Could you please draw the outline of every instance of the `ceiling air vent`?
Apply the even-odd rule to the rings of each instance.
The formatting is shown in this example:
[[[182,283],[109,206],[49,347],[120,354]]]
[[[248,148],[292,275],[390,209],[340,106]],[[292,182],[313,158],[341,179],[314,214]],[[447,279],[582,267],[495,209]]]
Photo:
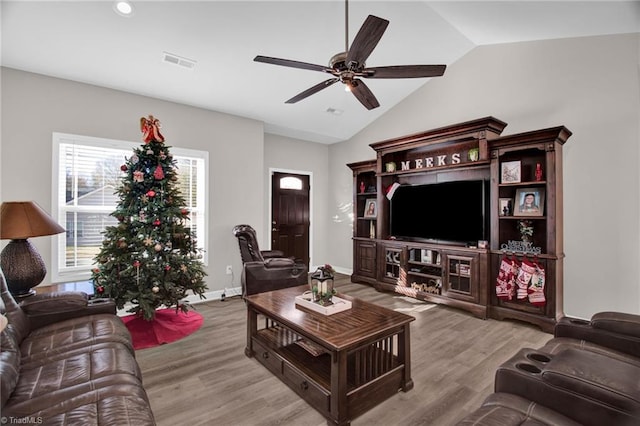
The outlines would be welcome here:
[[[343,112],[343,110],[330,107],[328,108],[327,108],[326,112],[333,115],[341,115]]]
[[[182,67],[188,69],[192,69],[196,66],[196,61],[186,58],[167,52],[163,52],[163,62]]]

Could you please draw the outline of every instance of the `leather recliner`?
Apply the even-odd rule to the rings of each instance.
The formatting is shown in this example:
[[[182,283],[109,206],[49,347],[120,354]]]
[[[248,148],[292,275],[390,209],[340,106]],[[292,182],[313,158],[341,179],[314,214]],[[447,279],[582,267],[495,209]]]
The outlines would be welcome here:
[[[491,395],[479,409],[465,418],[459,425],[489,425],[484,421],[487,412],[496,407],[495,399],[499,399],[503,402],[500,408],[504,415],[491,425],[519,425],[524,422],[518,416],[522,409],[511,401],[494,395],[514,395],[530,404],[566,417],[571,421],[584,425],[595,425],[614,424],[623,426],[640,424],[640,315],[615,312],[601,312],[592,316],[590,321],[566,317],[559,320],[554,329],[554,338],[538,349],[524,348],[500,366],[496,372],[494,389],[497,394]],[[567,423],[556,419],[547,423],[543,421],[538,423],[554,425]]]
[[[233,227],[233,235],[237,237],[243,264],[243,270],[241,279],[243,290],[243,297],[254,294],[308,284],[308,271],[306,265],[291,258],[285,257],[282,251],[275,250],[261,251],[258,245],[256,231],[249,225],[243,224]]]

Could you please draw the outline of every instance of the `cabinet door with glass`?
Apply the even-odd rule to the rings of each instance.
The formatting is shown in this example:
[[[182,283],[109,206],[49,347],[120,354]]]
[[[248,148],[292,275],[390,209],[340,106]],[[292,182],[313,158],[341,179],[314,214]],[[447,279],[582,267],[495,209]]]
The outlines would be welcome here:
[[[479,294],[478,287],[479,266],[478,265],[478,256],[466,253],[444,252],[445,277],[443,287],[443,295],[452,298],[473,302],[477,302]]]
[[[403,259],[405,249],[402,247],[378,245],[379,248],[378,253],[378,262],[382,267],[380,271],[379,281],[382,281],[389,284],[398,285],[405,285],[404,274],[401,273],[403,263]]]

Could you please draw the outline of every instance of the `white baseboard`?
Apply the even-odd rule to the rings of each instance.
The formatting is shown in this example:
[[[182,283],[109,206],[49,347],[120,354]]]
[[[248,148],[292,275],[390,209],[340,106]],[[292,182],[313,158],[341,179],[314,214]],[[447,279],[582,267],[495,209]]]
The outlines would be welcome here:
[[[223,290],[208,291],[203,294],[205,298],[201,299],[198,295],[193,294],[182,300],[191,305],[201,303],[212,301],[220,301],[224,293],[226,299],[227,298],[242,295],[242,287],[236,287],[226,288]],[[125,304],[125,306],[117,311],[117,316],[122,316],[131,315],[131,312],[126,312],[134,306],[130,304]]]

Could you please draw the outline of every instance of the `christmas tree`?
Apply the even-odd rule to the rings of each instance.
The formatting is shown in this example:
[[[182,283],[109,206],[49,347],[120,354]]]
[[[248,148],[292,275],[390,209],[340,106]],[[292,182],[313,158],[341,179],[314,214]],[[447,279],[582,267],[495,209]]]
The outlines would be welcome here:
[[[155,117],[141,118],[141,128],[144,144],[137,148],[120,168],[124,174],[116,191],[121,200],[112,214],[119,224],[105,228],[102,246],[95,260],[97,265],[93,270],[94,293],[99,297],[109,297],[114,299],[118,308],[122,309],[127,301],[134,305],[129,311],[152,321],[156,309],[163,306],[176,307],[176,311],[187,312],[188,306],[183,300],[190,291],[204,299],[203,293],[206,289],[201,253],[196,244],[195,235],[187,225],[189,212],[177,186],[178,175],[175,162],[160,132],[160,123]]]

